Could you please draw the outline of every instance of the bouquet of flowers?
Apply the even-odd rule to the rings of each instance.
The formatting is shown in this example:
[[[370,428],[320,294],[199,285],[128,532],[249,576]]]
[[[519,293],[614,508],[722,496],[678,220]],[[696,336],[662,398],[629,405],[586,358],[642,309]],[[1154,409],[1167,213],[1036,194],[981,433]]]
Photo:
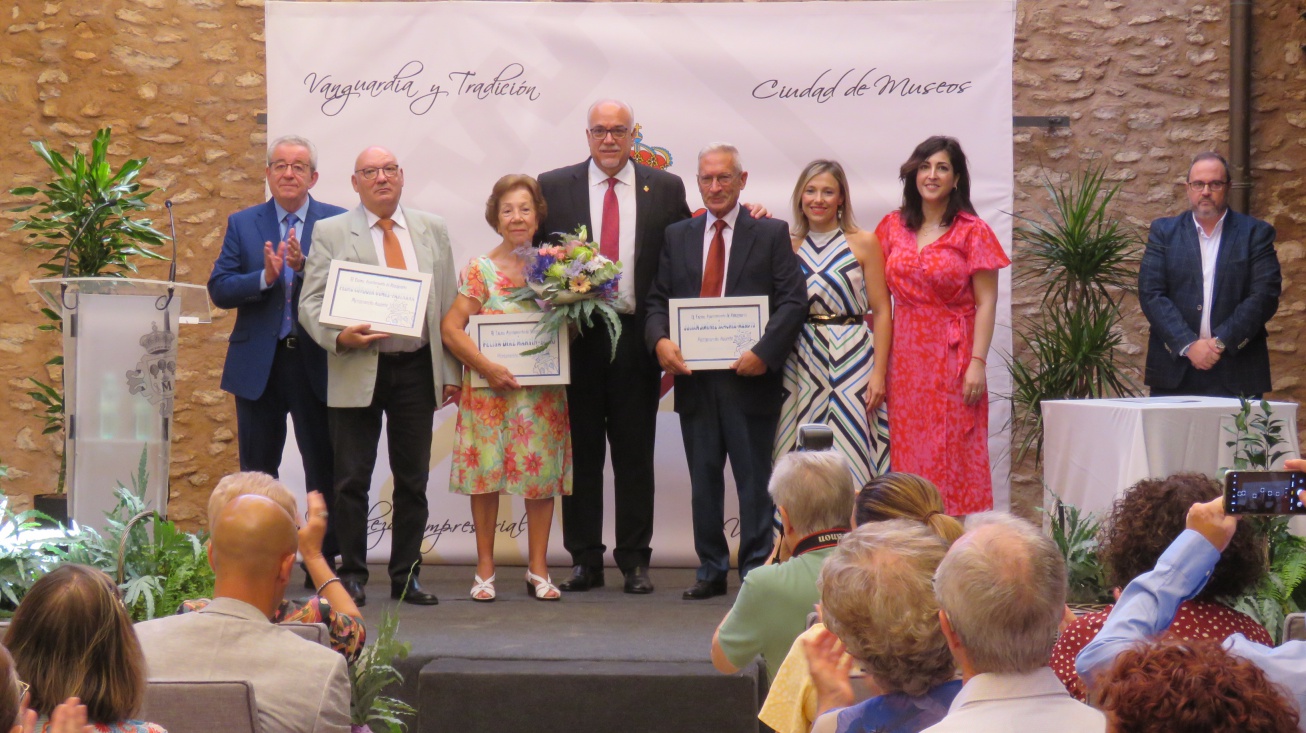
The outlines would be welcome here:
[[[518,289],[511,297],[516,300],[535,300],[544,314],[537,327],[537,333],[549,335],[538,347],[525,351],[523,355],[539,353],[547,348],[560,328],[574,325],[579,332],[592,325],[596,313],[606,325],[611,338],[612,358],[615,358],[617,340],[621,332],[621,324],[612,305],[618,296],[618,285],[622,276],[621,265],[599,254],[598,246],[589,241],[586,227],[582,224],[574,233],[563,236],[561,243],[530,250],[524,254],[528,260],[525,270],[526,286]]]

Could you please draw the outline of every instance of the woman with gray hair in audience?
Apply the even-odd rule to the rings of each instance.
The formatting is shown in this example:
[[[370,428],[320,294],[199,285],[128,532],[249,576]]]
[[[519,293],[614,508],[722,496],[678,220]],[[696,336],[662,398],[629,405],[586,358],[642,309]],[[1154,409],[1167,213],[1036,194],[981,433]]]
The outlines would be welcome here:
[[[866,676],[843,650],[838,638],[818,622],[797,640],[774,679],[759,718],[778,733],[807,733],[819,715],[832,709],[848,706],[883,693],[872,677]],[[945,549],[964,533],[961,523],[945,513],[942,498],[932,482],[914,474],[891,472],[872,479],[859,491],[855,499],[851,524],[855,527],[893,520],[907,520],[921,524],[943,541]],[[809,657],[815,659],[809,671]],[[813,679],[813,673],[820,674],[820,679]]]
[[[883,694],[820,716],[813,725],[813,733],[916,733],[942,720],[961,687],[951,653],[942,632],[933,587],[933,574],[949,548],[943,539],[917,521],[893,520],[862,525],[846,536],[825,564],[820,575],[822,617],[829,631],[839,638],[851,657],[860,663]]]

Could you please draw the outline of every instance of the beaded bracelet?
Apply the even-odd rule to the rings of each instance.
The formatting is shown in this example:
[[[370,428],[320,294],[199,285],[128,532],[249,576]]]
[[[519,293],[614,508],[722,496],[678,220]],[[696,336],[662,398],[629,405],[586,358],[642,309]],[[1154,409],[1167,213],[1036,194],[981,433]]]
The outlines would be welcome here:
[[[341,582],[339,577],[332,577],[319,586],[314,594],[320,596],[325,588],[333,583],[337,583]]]

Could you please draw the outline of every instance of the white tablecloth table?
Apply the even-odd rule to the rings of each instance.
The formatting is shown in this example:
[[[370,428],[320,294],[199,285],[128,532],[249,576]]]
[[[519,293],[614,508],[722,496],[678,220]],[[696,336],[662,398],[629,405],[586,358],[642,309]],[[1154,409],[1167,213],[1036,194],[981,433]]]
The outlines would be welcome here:
[[[1105,514],[1119,495],[1140,479],[1165,476],[1182,471],[1195,471],[1215,477],[1222,467],[1232,467],[1234,449],[1225,444],[1234,439],[1234,417],[1241,407],[1238,399],[1203,397],[1157,397],[1043,401],[1044,428],[1044,480],[1047,488],[1067,503],[1089,512]],[[1272,416],[1282,422],[1285,458],[1298,458],[1297,403],[1270,402]]]

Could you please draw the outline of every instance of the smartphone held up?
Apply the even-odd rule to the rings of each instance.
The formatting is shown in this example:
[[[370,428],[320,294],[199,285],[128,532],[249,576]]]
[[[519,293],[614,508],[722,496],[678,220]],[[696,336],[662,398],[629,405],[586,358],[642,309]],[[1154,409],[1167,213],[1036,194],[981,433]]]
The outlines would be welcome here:
[[[1306,472],[1296,471],[1266,471],[1235,470],[1227,472],[1224,479],[1224,506],[1226,513],[1233,515],[1249,514],[1270,515],[1297,515],[1306,514],[1306,506],[1299,496],[1299,492],[1306,487]]]

